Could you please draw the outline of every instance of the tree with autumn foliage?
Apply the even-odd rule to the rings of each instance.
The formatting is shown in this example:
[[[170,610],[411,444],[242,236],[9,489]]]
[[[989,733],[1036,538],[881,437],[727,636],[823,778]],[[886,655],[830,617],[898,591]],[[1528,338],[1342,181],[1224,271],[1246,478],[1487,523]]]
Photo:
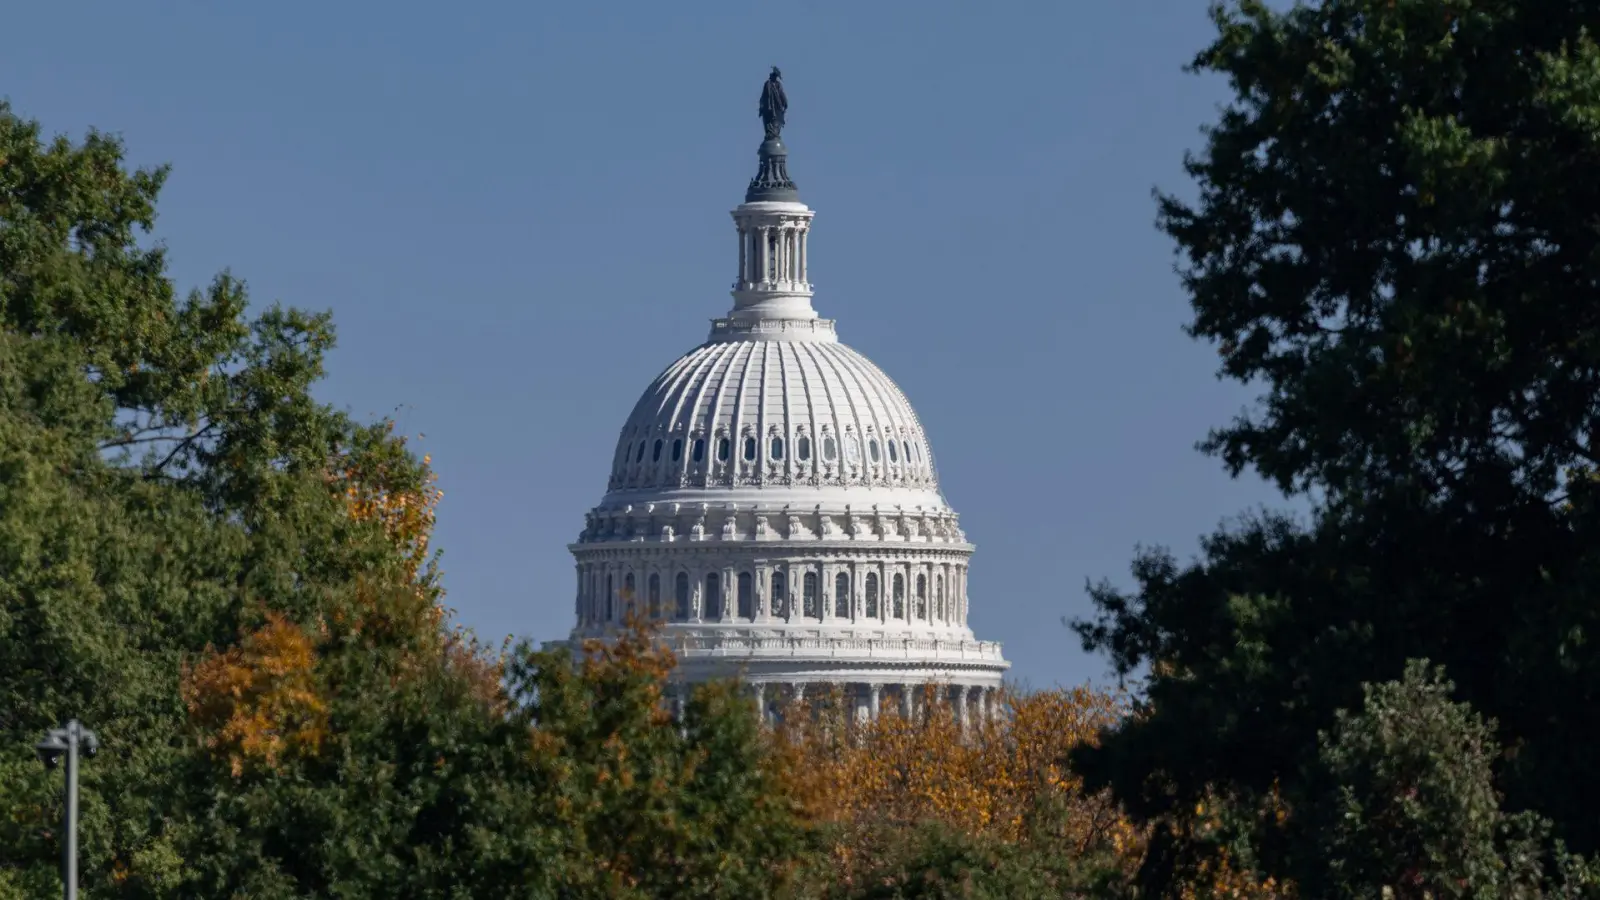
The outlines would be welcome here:
[[[1118,697],[1087,688],[1002,694],[996,715],[963,719],[933,686],[924,686],[916,714],[909,719],[889,710],[874,720],[858,723],[838,692],[808,692],[805,702],[790,709],[772,735],[773,755],[781,761],[789,789],[821,829],[825,845],[818,895],[830,897],[1059,897],[1093,889],[1099,896],[1120,896],[1143,852],[1143,835],[1103,793],[1086,792],[1064,761],[1071,748],[1093,740],[1125,712]]]
[[[1329,794],[1325,736],[1343,734],[1341,714],[1378,731],[1344,756],[1350,777],[1388,777],[1380,753],[1470,753],[1437,770],[1488,778],[1471,801],[1436,791],[1432,822],[1469,807],[1483,824],[1490,795],[1510,814],[1536,815],[1576,852],[1600,852],[1600,776],[1591,746],[1600,728],[1600,604],[1600,481],[1600,237],[1595,211],[1600,208],[1600,6],[1556,0],[1326,0],[1292,5],[1233,0],[1212,6],[1217,37],[1194,58],[1193,69],[1226,78],[1232,96],[1186,166],[1198,191],[1160,197],[1160,226],[1176,243],[1193,312],[1188,332],[1218,349],[1221,376],[1260,390],[1259,401],[1204,442],[1234,474],[1251,469],[1305,505],[1306,515],[1251,515],[1210,535],[1189,564],[1159,550],[1139,554],[1133,591],[1094,587],[1095,616],[1076,624],[1086,649],[1105,652],[1120,674],[1149,674],[1139,714],[1073,757],[1091,787],[1108,787],[1138,821],[1160,822],[1145,867],[1147,891],[1166,891],[1220,851],[1270,877],[1312,877],[1338,843],[1406,833],[1334,821],[1306,836],[1313,810],[1353,809]],[[1455,717],[1404,685],[1411,660],[1425,658],[1450,674],[1453,701],[1496,723],[1493,733],[1446,744],[1441,730],[1403,737],[1361,713],[1376,698]],[[1479,862],[1439,858],[1437,870],[1406,877],[1441,895],[1445,884],[1486,884]],[[1190,826],[1209,799],[1224,811],[1214,829]],[[1370,845],[1350,859],[1393,860]]]
[[[227,274],[181,300],[166,273],[164,250],[146,243],[165,169],[127,171],[118,140],[94,132],[81,142],[41,139],[39,127],[0,104],[0,899],[27,900],[59,893],[60,782],[34,760],[31,747],[44,730],[74,715],[96,728],[103,750],[82,772],[81,882],[86,896],[133,898],[766,897],[779,889],[805,849],[804,830],[760,753],[749,710],[714,689],[698,696],[682,731],[663,724],[657,702],[664,659],[642,637],[575,660],[561,653],[489,652],[448,619],[430,538],[439,496],[430,468],[387,423],[358,423],[311,397],[334,339],[329,317],[275,307],[249,319],[244,285]]]

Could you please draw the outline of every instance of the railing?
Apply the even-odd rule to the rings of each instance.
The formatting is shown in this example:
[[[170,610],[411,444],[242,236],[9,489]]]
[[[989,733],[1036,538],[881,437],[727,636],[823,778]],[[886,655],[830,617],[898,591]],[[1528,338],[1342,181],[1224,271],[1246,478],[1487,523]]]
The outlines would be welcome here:
[[[987,641],[949,641],[919,638],[878,638],[806,636],[761,637],[729,636],[673,636],[667,643],[679,655],[687,657],[723,656],[777,656],[933,660],[1003,662],[1000,643]]]

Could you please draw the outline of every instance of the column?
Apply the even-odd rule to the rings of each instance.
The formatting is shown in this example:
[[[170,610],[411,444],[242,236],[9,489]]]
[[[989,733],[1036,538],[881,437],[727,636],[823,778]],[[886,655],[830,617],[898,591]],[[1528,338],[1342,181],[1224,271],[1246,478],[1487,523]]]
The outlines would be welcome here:
[[[771,580],[771,570],[764,566],[757,566],[753,570],[753,621],[764,622],[771,618],[773,598],[770,593]],[[758,461],[760,457],[760,450],[758,450]]]
[[[722,574],[718,584],[721,595],[720,621],[727,622],[732,620],[737,604],[737,584],[734,571],[731,567],[727,567],[722,570]]]
[[[757,255],[760,276],[755,280],[759,282],[767,282],[770,263],[770,255],[771,249],[769,241],[769,228],[762,227],[757,229],[757,238],[758,244]]]
[[[739,243],[737,288],[742,288],[743,282],[747,281],[747,251],[748,237],[746,231],[741,227],[739,231]]]
[[[914,717],[914,686],[903,682],[900,686],[900,697],[901,715],[907,721],[913,721]]]
[[[808,228],[802,227],[797,233],[799,269],[799,279],[803,284],[808,282],[807,252],[808,244]]]
[[[959,727],[964,733],[967,729],[968,725],[967,705],[966,701],[969,688],[965,686],[957,686],[954,698],[954,713]]]
[[[878,718],[880,711],[880,705],[882,685],[878,683],[872,683],[868,685],[868,701],[869,718],[874,720]]]
[[[864,596],[864,585],[862,581],[862,567],[857,563],[849,563],[848,568],[850,575],[850,595],[848,599],[849,621],[854,622],[859,618],[861,609],[858,605],[858,598]],[[842,439],[839,452],[843,453]]]
[[[764,724],[766,711],[765,706],[765,685],[760,683],[752,683],[748,689],[755,705],[755,716],[758,724]]]

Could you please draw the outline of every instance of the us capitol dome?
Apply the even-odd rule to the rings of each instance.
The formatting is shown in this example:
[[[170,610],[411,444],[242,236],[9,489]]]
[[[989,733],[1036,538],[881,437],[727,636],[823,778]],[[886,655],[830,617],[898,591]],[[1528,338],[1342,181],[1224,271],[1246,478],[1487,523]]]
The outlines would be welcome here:
[[[615,634],[629,608],[661,621],[663,638],[678,654],[677,685],[737,675],[763,698],[768,712],[819,684],[840,686],[859,716],[872,716],[889,702],[909,713],[927,682],[946,693],[960,716],[986,714],[1007,667],[999,643],[977,640],[969,626],[968,565],[974,550],[941,492],[928,436],[903,392],[878,366],[839,339],[834,323],[813,310],[807,242],[814,212],[799,199],[781,136],[787,102],[775,68],[759,105],[767,134],[742,204],[732,210],[738,245],[732,309],[712,322],[708,340],[676,359],[645,389],[620,431],[605,495],[585,517],[583,532],[570,547],[577,567],[576,641]]]

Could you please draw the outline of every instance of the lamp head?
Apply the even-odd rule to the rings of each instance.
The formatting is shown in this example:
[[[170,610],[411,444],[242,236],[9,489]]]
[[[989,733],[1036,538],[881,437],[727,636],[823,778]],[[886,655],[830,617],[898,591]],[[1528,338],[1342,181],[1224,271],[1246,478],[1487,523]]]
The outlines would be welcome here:
[[[47,769],[55,769],[60,763],[62,757],[66,754],[68,747],[62,736],[58,731],[52,730],[35,746],[36,754]]]

